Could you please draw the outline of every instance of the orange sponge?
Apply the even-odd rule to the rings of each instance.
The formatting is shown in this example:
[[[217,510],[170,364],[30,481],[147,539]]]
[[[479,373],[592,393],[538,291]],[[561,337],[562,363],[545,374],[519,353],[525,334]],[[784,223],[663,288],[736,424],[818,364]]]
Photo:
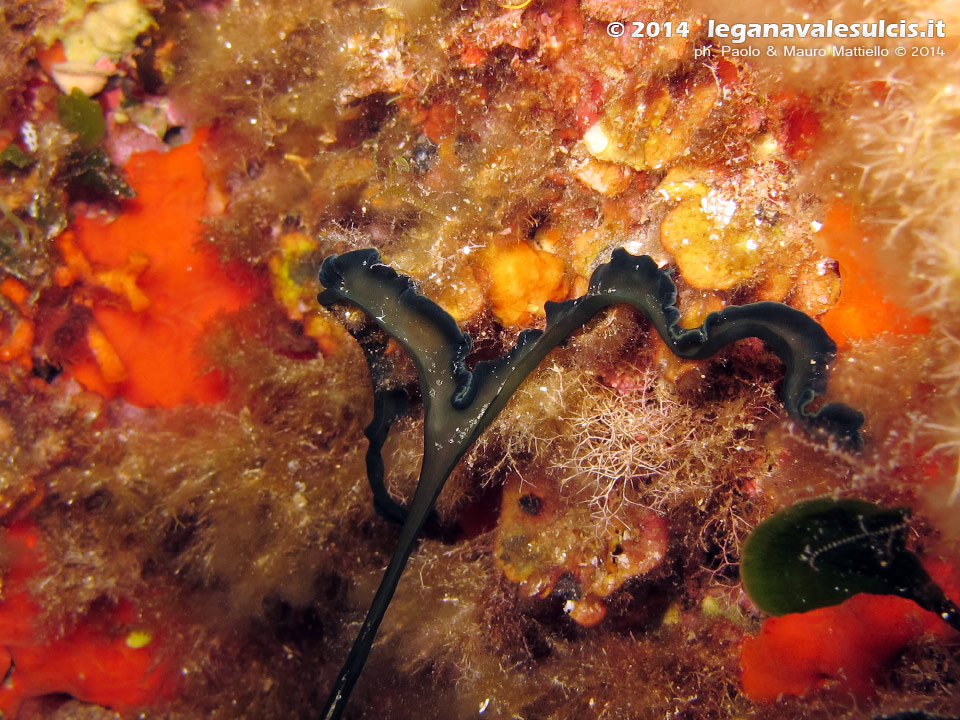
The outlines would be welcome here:
[[[482,252],[484,268],[490,279],[489,297],[493,312],[499,321],[507,326],[523,326],[529,324],[536,316],[545,314],[543,308],[546,301],[560,301],[566,299],[569,288],[565,275],[565,264],[560,257],[536,248],[523,241],[512,245],[492,244]]]
[[[98,297],[93,303],[94,319],[103,336],[95,334],[94,359],[79,360],[70,368],[76,378],[87,387],[110,396],[118,394],[137,405],[172,407],[188,401],[201,403],[214,402],[223,397],[224,389],[221,376],[207,371],[207,363],[196,350],[211,320],[219,313],[235,311],[253,299],[253,290],[228,278],[212,249],[202,247],[202,218],[206,210],[207,184],[199,151],[205,142],[206,132],[198,131],[191,142],[164,153],[151,152],[134,155],[124,169],[137,196],[113,222],[81,217],[71,228],[77,245],[94,269],[92,283],[114,294],[108,298]],[[98,358],[110,358],[109,368],[104,368]]]
[[[818,238],[822,251],[838,261],[842,283],[841,294],[838,303],[818,320],[840,348],[846,347],[853,340],[865,339],[886,332],[901,334],[924,334],[930,331],[929,318],[914,314],[887,298],[882,283],[877,276],[875,250],[849,202],[841,200],[834,203],[828,212]]]
[[[82,617],[74,630],[61,637],[50,637],[41,621],[43,611],[34,600],[28,583],[43,567],[42,549],[36,528],[26,521],[21,521],[0,532],[0,553],[3,559],[3,597],[0,603],[0,670],[7,678],[0,688],[0,715],[15,719],[24,700],[52,693],[67,693],[79,699],[110,707],[122,712],[155,704],[174,695],[178,684],[178,678],[162,637],[138,623],[138,611],[132,603],[124,601],[104,611]]]
[[[900,597],[859,594],[839,605],[766,619],[759,634],[744,641],[741,655],[742,679],[744,692],[754,701],[773,701],[782,695],[803,696],[830,684],[862,697],[872,695],[877,674],[912,641],[927,633],[944,636],[955,632],[934,613],[922,609],[912,601]],[[948,565],[927,563],[927,569],[950,596],[957,596],[954,574]]]

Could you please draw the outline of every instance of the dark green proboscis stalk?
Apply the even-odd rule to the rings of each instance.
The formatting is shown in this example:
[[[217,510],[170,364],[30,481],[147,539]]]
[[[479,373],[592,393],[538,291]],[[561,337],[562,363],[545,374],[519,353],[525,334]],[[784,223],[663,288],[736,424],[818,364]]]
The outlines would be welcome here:
[[[319,276],[325,290],[318,298],[325,307],[344,300],[362,309],[377,325],[406,349],[416,364],[424,406],[424,456],[418,485],[408,511],[390,499],[384,488],[381,450],[393,420],[406,410],[401,391],[386,389],[377,381],[383,374],[383,349],[364,332],[357,338],[364,348],[374,381],[376,414],[366,433],[370,442],[366,467],[380,513],[403,522],[396,548],[349,655],[333,687],[328,704],[321,717],[330,720],[341,717],[387,607],[418,536],[454,466],[501,411],[515,391],[551,350],[608,305],[627,304],[642,312],[674,354],[686,359],[704,359],[741,338],[761,338],[786,366],[782,400],[789,415],[811,431],[857,447],[863,415],[845,405],[832,402],[809,414],[805,409],[817,394],[825,392],[827,368],[837,347],[818,323],[804,314],[780,303],[764,302],[728,308],[708,316],[701,328],[681,329],[674,282],[649,256],[634,257],[621,248],[613,252],[611,261],[595,270],[585,296],[561,303],[547,303],[545,330],[525,330],[510,351],[495,360],[480,362],[472,372],[464,365],[472,344],[450,315],[417,291],[412,281],[381,262],[378,251],[368,248],[326,258]]]
[[[906,548],[909,508],[885,508],[862,500],[822,498],[795,504],[760,523],[748,537],[744,545],[740,569],[744,589],[759,609],[773,615],[795,613],[838,604],[858,593],[894,595],[910,599],[925,609],[935,612],[954,628],[960,631],[960,610],[930,577],[915,554]]]

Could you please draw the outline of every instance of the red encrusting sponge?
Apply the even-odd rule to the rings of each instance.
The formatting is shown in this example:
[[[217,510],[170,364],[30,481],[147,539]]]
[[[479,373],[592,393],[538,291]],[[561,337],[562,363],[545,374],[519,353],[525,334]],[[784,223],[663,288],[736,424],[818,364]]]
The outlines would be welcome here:
[[[223,377],[208,370],[208,362],[197,349],[215,315],[235,311],[253,300],[254,287],[230,279],[212,248],[203,247],[201,218],[207,213],[207,184],[200,152],[209,133],[198,129],[192,141],[164,153],[150,152],[133,155],[125,168],[130,185],[138,194],[116,219],[79,218],[59,241],[61,249],[79,248],[93,274],[90,284],[109,291],[106,297],[96,296],[92,303],[95,326],[87,338],[93,356],[74,362],[69,369],[83,385],[108,397],[119,395],[139,406],[173,407],[185,402],[210,403],[224,398]],[[68,260],[63,283],[77,279],[76,262]]]
[[[858,594],[839,605],[766,619],[759,634],[743,641],[741,657],[743,690],[756,702],[773,701],[782,695],[804,696],[830,684],[861,697],[872,695],[877,676],[908,644],[925,634],[945,636],[955,632],[934,613],[924,610],[912,601],[900,597]],[[958,597],[958,584],[949,565],[926,563],[926,569],[951,598]]]
[[[44,570],[43,552],[37,529],[28,521],[18,521],[0,532],[0,556],[3,560],[2,595],[0,602],[0,672],[6,679],[0,687],[0,712],[4,718],[16,718],[24,700],[53,693],[66,693],[80,700],[106,706],[123,713],[153,705],[175,696],[179,683],[172,655],[162,633],[144,625],[134,604],[123,600],[105,609],[83,615],[71,630],[61,636],[44,626],[44,612],[30,586],[31,581]]]

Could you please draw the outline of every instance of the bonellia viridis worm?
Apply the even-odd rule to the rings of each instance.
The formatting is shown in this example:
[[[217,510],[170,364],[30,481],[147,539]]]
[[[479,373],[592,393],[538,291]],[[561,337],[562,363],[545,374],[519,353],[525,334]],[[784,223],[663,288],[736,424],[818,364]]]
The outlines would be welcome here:
[[[614,250],[610,261],[593,271],[587,292],[579,298],[559,303],[547,303],[545,329],[523,331],[513,348],[497,359],[480,362],[472,372],[464,364],[473,344],[448,313],[418,292],[412,280],[383,263],[376,249],[363,249],[329,257],[321,264],[320,281],[325,288],[318,300],[326,307],[342,301],[358,306],[381,330],[401,344],[415,362],[423,401],[424,427],[424,455],[418,485],[408,509],[391,500],[384,487],[381,451],[393,420],[404,412],[405,396],[382,382],[383,346],[362,330],[355,333],[366,355],[374,385],[375,417],[365,432],[369,441],[367,470],[377,509],[384,515],[403,523],[393,555],[350,652],[334,684],[321,717],[325,720],[340,718],[362,670],[378,628],[422,528],[454,466],[505,406],[511,396],[548,353],[605,307],[626,303],[642,313],[674,354],[692,361],[707,358],[734,342],[751,336],[763,340],[785,365],[782,398],[787,414],[815,435],[850,446],[859,446],[863,414],[841,403],[827,403],[815,412],[806,412],[811,400],[825,391],[828,366],[837,347],[820,325],[803,313],[782,303],[762,302],[730,307],[709,315],[699,328],[680,328],[676,288],[670,276],[648,256],[634,256],[622,249]]]
[[[955,629],[960,630],[960,610],[927,573],[916,554],[907,549],[906,542],[910,509],[903,507],[888,508],[858,499],[821,498],[797,503],[763,521],[748,536],[743,546],[740,574],[744,589],[759,609],[772,615],[802,612],[838,604],[858,593],[900,596],[912,600],[925,609],[935,612]]]

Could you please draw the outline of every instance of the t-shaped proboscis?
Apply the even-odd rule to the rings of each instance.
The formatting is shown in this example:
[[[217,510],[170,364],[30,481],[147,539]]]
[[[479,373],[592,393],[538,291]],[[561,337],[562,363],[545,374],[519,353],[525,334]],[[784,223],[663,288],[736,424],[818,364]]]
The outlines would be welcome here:
[[[680,358],[695,360],[709,357],[736,340],[752,337],[762,339],[784,364],[783,403],[789,415],[814,433],[849,446],[859,446],[862,414],[841,403],[828,403],[812,414],[805,411],[811,401],[826,390],[826,372],[837,348],[822,327],[804,313],[779,303],[763,302],[731,307],[709,315],[700,328],[681,329],[674,282],[649,256],[634,256],[622,249],[613,250],[611,261],[595,269],[585,296],[560,303],[546,303],[546,328],[521,332],[515,346],[502,357],[478,363],[472,373],[464,364],[472,343],[448,313],[418,293],[413,281],[384,264],[375,249],[362,249],[326,258],[319,277],[326,290],[318,298],[325,307],[344,300],[359,307],[385,332],[401,344],[415,361],[424,405],[424,455],[418,485],[408,511],[391,500],[384,489],[381,450],[393,421],[406,410],[402,393],[383,384],[383,348],[362,331],[356,333],[370,365],[375,395],[375,416],[366,432],[368,438],[367,469],[377,508],[384,516],[404,521],[395,550],[350,653],[334,685],[321,718],[331,720],[341,717],[403,570],[444,483],[460,459],[505,406],[511,396],[550,351],[609,304],[628,304],[645,315],[668,347]]]

